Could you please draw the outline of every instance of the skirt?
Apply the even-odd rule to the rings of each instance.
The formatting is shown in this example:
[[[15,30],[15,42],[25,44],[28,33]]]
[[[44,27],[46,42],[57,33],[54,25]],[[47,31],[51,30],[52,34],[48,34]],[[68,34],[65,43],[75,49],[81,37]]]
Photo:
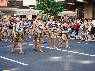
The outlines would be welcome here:
[[[42,29],[40,32],[35,29],[33,32],[34,39],[36,40],[38,38],[42,38],[44,35],[44,31]]]
[[[49,37],[52,38],[56,38],[57,36],[57,30],[52,30],[54,31],[50,30],[49,33]]]
[[[19,32],[15,32],[13,37],[13,41],[16,42],[22,42],[23,37],[23,33]]]

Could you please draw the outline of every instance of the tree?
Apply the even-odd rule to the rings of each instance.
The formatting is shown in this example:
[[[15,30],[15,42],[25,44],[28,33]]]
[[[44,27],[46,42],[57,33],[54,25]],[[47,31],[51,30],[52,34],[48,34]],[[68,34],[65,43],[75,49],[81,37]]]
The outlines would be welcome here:
[[[37,10],[41,10],[41,12],[45,13],[43,14],[52,15],[57,15],[58,13],[63,11],[63,5],[62,4],[57,2],[54,0],[37,0],[36,8]]]

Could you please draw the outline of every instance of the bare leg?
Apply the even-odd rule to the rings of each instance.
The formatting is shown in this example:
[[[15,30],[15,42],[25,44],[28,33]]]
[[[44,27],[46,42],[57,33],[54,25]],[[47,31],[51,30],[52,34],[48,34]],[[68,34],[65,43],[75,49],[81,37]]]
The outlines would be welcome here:
[[[38,41],[38,47],[40,52],[43,52],[41,48],[41,38],[39,36]]]
[[[56,31],[53,32],[54,36],[54,48],[57,48],[57,42]]]
[[[54,37],[54,48],[57,48],[56,44],[57,46],[57,44],[56,40],[57,41],[56,37],[55,39]]]
[[[35,42],[34,48],[37,49],[37,39]]]
[[[62,45],[64,40],[61,38],[60,41],[60,48],[62,48]]]
[[[22,42],[18,42],[18,45],[20,49],[20,53],[23,53]]]
[[[52,48],[52,38],[50,36],[49,39],[50,48]]]
[[[67,38],[66,34],[64,34],[66,43],[66,48],[70,47],[68,45],[68,36]]]
[[[16,48],[16,42],[14,41],[13,43],[12,52],[14,52],[14,48]]]
[[[37,41],[37,37],[35,35],[34,39],[35,41],[34,46],[34,50],[37,51],[37,47],[38,43]]]

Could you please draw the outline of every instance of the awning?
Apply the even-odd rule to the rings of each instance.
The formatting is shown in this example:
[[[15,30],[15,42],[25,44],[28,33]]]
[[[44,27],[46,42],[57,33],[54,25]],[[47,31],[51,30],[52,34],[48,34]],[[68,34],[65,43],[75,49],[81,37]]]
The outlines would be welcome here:
[[[19,8],[15,8],[5,7],[0,7],[0,11],[17,11],[18,9]]]

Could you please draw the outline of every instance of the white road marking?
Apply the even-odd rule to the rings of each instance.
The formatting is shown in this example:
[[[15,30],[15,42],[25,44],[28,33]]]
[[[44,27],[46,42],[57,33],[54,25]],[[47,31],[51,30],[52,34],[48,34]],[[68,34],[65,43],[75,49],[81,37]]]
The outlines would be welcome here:
[[[86,53],[81,53],[74,51],[63,50],[61,49],[57,49],[55,50],[66,52],[67,51],[67,52],[76,54],[79,53],[77,54],[88,56],[95,57],[95,55],[85,54]],[[10,45],[8,46],[0,47],[1,48],[13,47],[12,46],[14,45]],[[56,49],[54,48],[46,47],[42,45],[41,47],[44,47],[48,49],[48,48],[51,49]],[[23,43],[23,45],[26,45],[28,43]],[[30,46],[34,44],[31,44],[31,41],[29,45],[30,45]],[[21,63],[17,62],[15,63],[19,63],[19,64]],[[1,55],[0,58],[2,58]],[[89,43],[84,43],[87,44]],[[20,48],[15,48],[18,49]],[[80,43],[79,41],[78,43]],[[34,40],[33,39],[33,41],[34,41]],[[69,46],[69,48],[70,48],[70,47]],[[4,58],[3,57],[3,59],[4,59]],[[7,59],[8,61],[8,58]],[[9,60],[10,60],[10,59],[9,58]]]
[[[49,48],[51,47],[47,47],[45,48]]]
[[[73,51],[67,51],[70,53],[75,52]]]
[[[64,51],[68,51],[66,50],[61,50]]]
[[[83,54],[87,56],[90,54]]]
[[[67,51],[67,52],[76,54],[79,53],[80,55],[91,56],[95,56],[95,55],[93,55],[82,53],[72,51],[63,50],[61,51],[66,52]],[[58,50],[62,50],[60,49],[55,49]]]
[[[85,53],[79,53],[81,55]]]
[[[95,57],[95,55],[91,55],[89,56]]]
[[[57,49],[59,48],[55,49],[61,51],[61,49]]]
[[[29,46],[33,45],[34,44],[29,44]]]
[[[79,52],[73,52],[75,54]]]
[[[80,53],[76,51],[71,51],[59,49],[57,49],[55,50],[66,52],[77,54],[88,56],[95,56],[95,55],[86,54],[84,53]],[[54,48],[47,47],[43,46],[41,47],[44,47],[48,49],[49,48],[51,50],[52,49],[56,49]]]
[[[29,65],[15,60],[11,59],[1,56],[0,57],[2,59],[7,60],[12,62],[17,63],[24,66],[25,66]]]
[[[46,46],[41,46],[42,48]]]
[[[48,48],[51,50],[52,49],[56,49],[54,48]]]

